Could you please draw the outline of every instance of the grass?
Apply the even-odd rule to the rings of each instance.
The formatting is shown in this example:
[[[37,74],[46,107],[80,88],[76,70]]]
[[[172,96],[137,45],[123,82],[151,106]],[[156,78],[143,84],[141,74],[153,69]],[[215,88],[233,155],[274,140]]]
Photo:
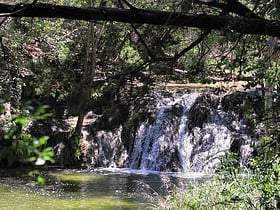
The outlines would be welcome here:
[[[171,199],[167,201],[163,209],[174,210],[192,209],[202,210],[225,209],[229,210],[232,209],[256,209],[258,201],[254,199],[258,197],[258,192],[254,182],[249,178],[239,178],[241,179],[230,181],[232,182],[217,179],[205,181],[205,182],[199,185],[194,185],[190,184],[183,190],[177,189],[175,190]]]
[[[247,194],[240,194],[240,183],[232,182],[234,183],[222,183],[213,181],[205,183],[201,186],[197,187],[189,187],[184,193],[180,195],[181,194],[176,193],[174,197],[175,198],[171,203],[170,207],[168,209],[209,209],[248,209],[249,207],[248,203],[243,201],[248,199]]]
[[[174,190],[173,195],[162,204],[161,207],[155,209],[176,210],[216,210],[214,209],[223,210],[245,210],[249,209],[270,210],[279,209],[280,205],[280,178],[277,174],[275,178],[275,170],[272,174],[266,173],[254,173],[256,174],[249,173],[241,176],[237,171],[233,173],[216,174],[211,180],[208,180],[198,185],[196,184],[188,184],[185,189],[178,189]]]

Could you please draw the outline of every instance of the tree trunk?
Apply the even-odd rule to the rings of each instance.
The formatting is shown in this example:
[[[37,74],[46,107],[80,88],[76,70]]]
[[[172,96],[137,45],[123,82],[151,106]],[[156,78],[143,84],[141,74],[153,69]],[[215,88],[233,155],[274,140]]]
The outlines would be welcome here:
[[[95,69],[96,57],[96,49],[94,46],[95,38],[94,27],[93,23],[89,23],[89,29],[87,39],[86,48],[85,46],[86,52],[86,57],[84,63],[84,70],[82,79],[80,83],[80,87],[81,91],[80,96],[80,102],[78,107],[79,115],[78,113],[78,118],[75,130],[76,135],[80,137],[82,133],[82,129],[85,115],[86,115],[88,102],[90,98],[90,88],[92,83],[93,75]],[[89,0],[89,7],[93,7],[93,4],[91,0]],[[88,64],[91,63],[91,65]]]
[[[98,30],[100,31],[95,30],[94,23],[89,23],[89,30],[87,38],[86,51],[86,56],[84,66],[84,71],[82,79],[80,85],[81,90],[80,99],[80,103],[78,109],[79,111],[78,118],[75,130],[75,133],[79,136],[81,136],[84,119],[85,115],[86,115],[88,103],[90,99],[91,95],[91,89],[93,81],[93,77],[95,72],[98,43],[104,29],[104,23],[103,26]],[[93,4],[91,0],[89,0],[89,6],[93,8]]]

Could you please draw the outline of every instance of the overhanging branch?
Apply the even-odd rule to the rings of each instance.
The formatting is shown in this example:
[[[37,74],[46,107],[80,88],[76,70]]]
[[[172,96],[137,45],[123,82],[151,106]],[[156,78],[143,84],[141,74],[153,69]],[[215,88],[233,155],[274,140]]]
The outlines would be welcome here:
[[[38,4],[30,5],[20,12],[13,13],[14,11],[18,11],[25,6],[22,4],[4,3],[0,3],[0,14],[13,17],[33,17],[56,18],[61,18],[77,20],[93,21],[97,20],[106,21],[114,21],[126,23],[151,24],[156,25],[164,25],[162,26],[170,25],[180,27],[193,27],[203,29],[213,29],[220,30],[227,29],[237,33],[246,34],[269,35],[269,36],[280,37],[280,21],[274,20],[266,20],[257,18],[239,17],[232,17],[228,15],[224,16],[206,15],[184,15],[180,13],[176,13],[161,11],[136,9],[138,10],[115,8],[94,8],[84,7],[86,8],[57,5],[45,4]]]
[[[15,14],[20,12],[26,9],[26,8],[36,4],[38,0],[32,0],[34,1],[30,4],[21,4],[21,7],[19,8],[17,8],[13,11],[6,13],[1,13],[0,16],[4,16],[5,17],[15,15]],[[11,3],[6,3],[9,4]]]

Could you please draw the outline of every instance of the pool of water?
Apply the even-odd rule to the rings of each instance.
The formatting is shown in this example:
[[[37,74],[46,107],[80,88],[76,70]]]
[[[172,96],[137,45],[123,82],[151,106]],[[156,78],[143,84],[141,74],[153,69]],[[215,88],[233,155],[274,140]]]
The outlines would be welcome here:
[[[33,209],[98,209],[102,210],[121,209],[144,209],[156,207],[163,206],[167,196],[170,195],[175,187],[183,188],[187,182],[196,182],[204,178],[203,174],[160,173],[158,172],[137,170],[125,169],[105,169],[84,170],[63,170],[59,169],[43,171],[46,183],[45,186],[39,186],[35,179],[27,175],[29,171],[17,170],[0,170],[0,209]]]

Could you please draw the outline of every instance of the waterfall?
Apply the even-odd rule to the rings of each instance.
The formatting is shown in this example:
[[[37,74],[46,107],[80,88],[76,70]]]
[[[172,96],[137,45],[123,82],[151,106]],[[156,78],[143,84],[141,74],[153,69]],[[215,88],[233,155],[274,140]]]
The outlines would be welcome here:
[[[250,93],[245,91],[232,94],[222,94],[218,95],[211,92],[161,91],[157,90],[150,99],[145,99],[151,104],[141,109],[149,113],[149,117],[145,117],[140,120],[136,120],[137,124],[123,122],[119,127],[111,126],[113,130],[103,129],[97,130],[98,124],[93,124],[96,129],[90,133],[91,137],[87,137],[85,153],[85,158],[92,167],[125,167],[133,169],[161,171],[174,171],[185,172],[189,171],[200,172],[212,172],[220,162],[220,158],[228,151],[236,153],[240,159],[240,164],[246,164],[246,160],[252,151],[252,142],[257,139],[256,132],[245,116],[245,111],[248,107],[247,100],[250,100]],[[254,99],[252,104],[261,104]],[[250,105],[252,109],[260,110]],[[138,114],[139,109],[133,113]]]
[[[128,164],[129,168],[163,171],[199,171],[208,172],[213,170],[220,161],[220,157],[224,155],[226,151],[230,150],[232,145],[233,141],[240,141],[240,149],[241,158],[245,163],[244,159],[248,156],[248,151],[252,150],[250,146],[251,138],[246,132],[246,126],[243,121],[236,118],[232,118],[232,113],[227,113],[219,108],[219,104],[221,98],[210,94],[210,103],[201,106],[201,98],[202,94],[197,92],[175,95],[173,99],[157,96],[157,110],[154,116],[154,121],[150,123],[148,119],[140,125],[135,137],[135,143]],[[208,113],[204,115],[204,119],[199,119],[199,114],[194,115],[195,119],[190,119],[192,114],[189,112],[194,112],[195,103],[199,104],[198,109],[198,113],[205,114],[204,107]],[[214,100],[216,105],[211,104]],[[192,128],[191,124],[195,124]]]
[[[168,168],[175,170],[180,162],[184,163],[186,159],[186,154],[188,149],[185,145],[185,137],[188,132],[187,123],[188,118],[187,115],[191,106],[199,95],[198,93],[186,94],[180,97],[176,97],[172,100],[165,98],[158,97],[158,102],[157,107],[158,111],[155,115],[155,121],[151,124],[147,121],[141,124],[135,138],[136,143],[131,154],[131,159],[129,165],[130,168],[136,168],[162,171]]]

